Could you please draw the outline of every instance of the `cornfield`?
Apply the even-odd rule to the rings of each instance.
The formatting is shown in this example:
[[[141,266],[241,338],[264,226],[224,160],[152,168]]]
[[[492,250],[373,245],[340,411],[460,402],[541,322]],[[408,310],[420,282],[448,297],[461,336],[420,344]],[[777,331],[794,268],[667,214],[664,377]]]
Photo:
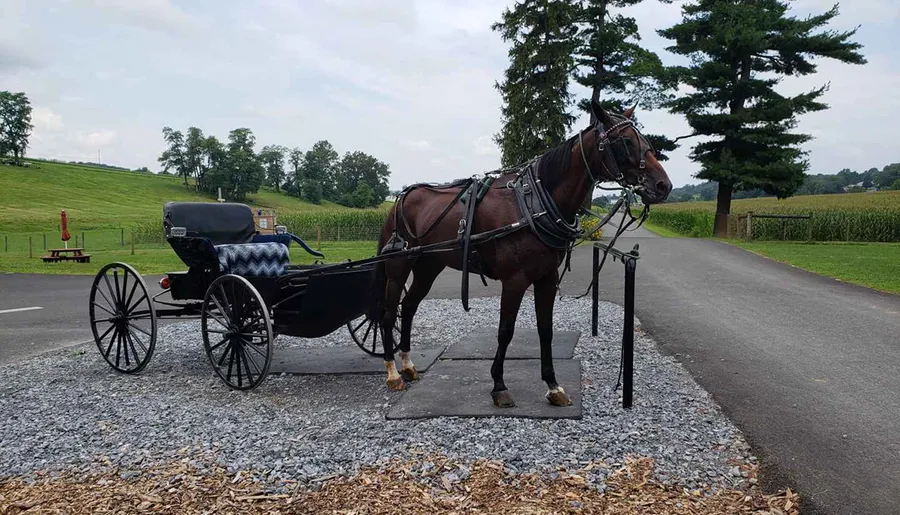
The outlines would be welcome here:
[[[361,241],[378,240],[388,211],[383,209],[376,210],[340,210],[278,214],[276,224],[286,226],[288,231],[307,241]],[[134,232],[136,243],[165,243],[165,238],[162,220],[139,222],[129,229]]]
[[[752,239],[768,240],[815,241],[850,241],[895,242],[900,241],[900,191],[885,192],[805,196],[794,197],[780,201],[773,198],[746,199],[733,201],[730,228],[732,237],[746,238],[746,213],[751,212],[758,214],[779,214],[810,215],[810,219],[796,219],[788,220],[752,218]],[[715,213],[715,202],[685,202],[653,207],[649,221],[685,235],[697,237],[712,236]]]

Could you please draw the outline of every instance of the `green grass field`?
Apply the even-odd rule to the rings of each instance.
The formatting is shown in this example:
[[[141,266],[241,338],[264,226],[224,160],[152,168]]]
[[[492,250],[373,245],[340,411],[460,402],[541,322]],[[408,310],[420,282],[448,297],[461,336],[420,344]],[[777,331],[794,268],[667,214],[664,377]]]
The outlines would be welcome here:
[[[91,262],[86,264],[68,262],[56,263],[44,263],[40,258],[41,252],[35,252],[34,257],[29,258],[28,251],[0,252],[0,273],[54,274],[77,275],[94,275],[104,265],[111,262],[125,262],[133,266],[143,275],[162,274],[167,272],[183,270],[187,268],[168,245],[159,245],[144,244],[135,246],[135,254],[132,256],[130,247],[112,250],[87,250],[91,257]],[[377,244],[373,241],[342,241],[340,242],[322,242],[321,251],[326,255],[324,262],[333,263],[342,261],[363,259],[375,255]],[[316,259],[297,246],[291,245],[291,262],[295,264],[310,264]]]
[[[183,265],[165,241],[162,232],[162,207],[168,201],[210,201],[214,200],[186,188],[178,178],[43,161],[32,161],[29,168],[0,165],[0,273],[94,274],[105,263],[122,260],[133,265],[142,273],[151,274],[183,269]],[[366,258],[374,254],[378,235],[386,212],[384,207],[377,209],[350,209],[327,201],[318,205],[269,190],[261,190],[246,201],[251,207],[276,209],[279,224],[284,224],[315,247],[317,238],[321,236],[321,248],[329,262]],[[63,247],[58,230],[60,209],[66,209],[71,234],[70,247],[81,246],[92,256],[90,264],[62,263],[46,264],[40,260],[46,249]],[[310,263],[313,259],[297,246],[291,246],[294,263]],[[135,234],[135,255],[131,254],[131,233]]]
[[[888,243],[820,243],[758,242],[734,242],[737,246],[781,262],[787,263],[803,269],[852,283],[887,292],[900,294],[900,244]]]

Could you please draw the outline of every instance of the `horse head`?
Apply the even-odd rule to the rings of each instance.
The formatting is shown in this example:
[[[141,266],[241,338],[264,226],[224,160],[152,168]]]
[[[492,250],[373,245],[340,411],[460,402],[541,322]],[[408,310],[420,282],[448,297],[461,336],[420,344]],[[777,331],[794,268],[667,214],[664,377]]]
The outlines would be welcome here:
[[[639,194],[645,204],[664,203],[672,189],[672,184],[662,164],[657,160],[654,148],[633,122],[635,107],[630,108],[620,115],[608,112],[596,103],[592,103],[595,121],[592,128],[595,133],[596,149],[595,160],[600,162],[599,170],[603,177],[595,177],[601,180],[605,179],[617,182],[621,185],[633,187],[635,192]]]

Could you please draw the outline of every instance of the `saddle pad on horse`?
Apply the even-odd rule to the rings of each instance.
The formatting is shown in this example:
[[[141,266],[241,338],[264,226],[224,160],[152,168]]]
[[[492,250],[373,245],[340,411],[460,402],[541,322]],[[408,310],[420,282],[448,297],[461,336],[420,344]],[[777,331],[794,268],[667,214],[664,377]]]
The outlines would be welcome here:
[[[221,272],[243,276],[258,277],[276,277],[283,275],[290,262],[288,247],[280,243],[264,243],[226,244],[215,246],[218,257]]]

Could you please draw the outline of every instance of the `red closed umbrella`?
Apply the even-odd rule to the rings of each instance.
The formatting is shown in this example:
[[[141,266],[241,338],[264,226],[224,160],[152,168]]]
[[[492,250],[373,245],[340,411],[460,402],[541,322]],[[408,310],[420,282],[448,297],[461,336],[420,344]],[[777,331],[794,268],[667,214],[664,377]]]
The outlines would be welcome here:
[[[67,242],[71,237],[68,231],[67,222],[67,216],[65,210],[61,210],[61,237],[62,241],[66,242],[65,244],[67,249]]]

